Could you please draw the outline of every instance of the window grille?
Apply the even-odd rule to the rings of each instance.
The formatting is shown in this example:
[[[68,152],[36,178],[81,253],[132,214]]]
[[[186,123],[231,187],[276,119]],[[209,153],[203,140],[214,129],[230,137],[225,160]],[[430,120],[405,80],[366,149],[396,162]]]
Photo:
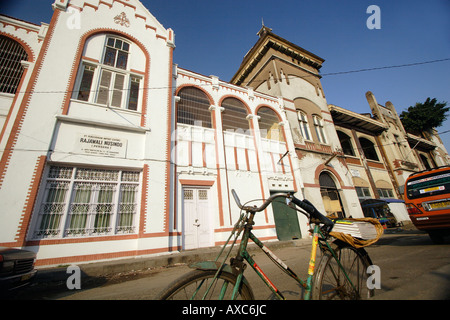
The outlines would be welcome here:
[[[28,56],[26,52],[20,44],[16,41],[4,36],[0,36],[0,92],[12,94],[15,94],[20,83],[22,76],[24,70],[20,62],[24,60],[26,61],[28,60]]]
[[[208,200],[208,190],[206,190],[200,189],[202,190],[198,190],[198,194],[199,200]]]
[[[230,130],[234,132],[249,134],[249,123],[247,119],[247,111],[243,103],[237,99],[233,98],[227,98],[221,103],[224,110],[222,113],[222,123],[223,131]]]
[[[46,194],[45,201],[42,203],[40,211],[40,223],[36,235],[40,237],[49,237],[58,236],[60,233],[60,226],[62,217],[66,209],[66,205],[65,201],[69,188],[69,183],[61,181],[48,181],[46,188]]]
[[[102,169],[62,167],[51,166],[46,179],[44,197],[39,209],[37,226],[34,234],[34,238],[94,236],[129,233],[135,233],[135,219],[138,208],[138,197],[140,173],[135,171],[126,171]]]
[[[280,120],[276,114],[271,108],[267,107],[261,107],[258,111],[257,115],[260,116],[259,123],[259,128],[261,137],[267,139],[279,141],[284,141],[282,132],[282,128],[279,124]]]
[[[177,122],[182,124],[195,125],[204,127],[208,128],[212,128],[211,117],[211,112],[209,111],[210,103],[205,93],[204,93],[199,89],[192,87],[187,87],[180,90],[179,94],[180,100],[177,107]]]
[[[184,199],[187,200],[193,200],[193,190],[186,190],[185,188],[184,193]]]

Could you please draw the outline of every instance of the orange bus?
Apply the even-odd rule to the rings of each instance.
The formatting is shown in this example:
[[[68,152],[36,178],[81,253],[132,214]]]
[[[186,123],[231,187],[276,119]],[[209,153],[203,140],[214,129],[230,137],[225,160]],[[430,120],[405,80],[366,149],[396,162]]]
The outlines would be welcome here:
[[[411,219],[416,228],[427,232],[434,243],[442,243],[445,236],[450,234],[450,166],[446,166],[411,174],[406,180],[404,196],[407,209]]]

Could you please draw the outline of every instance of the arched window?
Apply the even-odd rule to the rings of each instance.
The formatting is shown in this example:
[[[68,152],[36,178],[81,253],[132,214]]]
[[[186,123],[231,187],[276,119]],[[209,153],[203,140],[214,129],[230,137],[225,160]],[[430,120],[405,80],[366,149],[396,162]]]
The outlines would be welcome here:
[[[327,216],[337,217],[342,218],[345,216],[344,211],[342,207],[339,193],[335,183],[333,179],[330,174],[326,172],[322,172],[319,177],[320,189],[322,198]]]
[[[345,155],[355,156],[355,153],[352,145],[351,138],[346,134],[340,131],[337,131],[338,137],[342,148]]]
[[[0,36],[0,92],[11,94],[15,94],[20,83],[22,76],[24,70],[20,62],[24,60],[26,61],[28,60],[28,56],[26,52],[22,46],[16,41],[9,38],[5,36]]]
[[[142,51],[134,44],[126,39],[114,35],[95,35],[88,40],[84,50],[86,54],[82,59],[76,86],[74,90],[74,99],[104,105],[111,107],[121,108],[135,111],[139,110],[142,83],[143,77],[142,75],[145,70],[145,60],[141,58],[144,62],[140,63],[134,60],[133,70],[130,66],[129,58],[133,52],[135,58],[143,55]],[[98,46],[102,46],[102,51],[98,50]]]
[[[180,90],[178,94],[180,98],[177,107],[177,122],[184,124],[201,126],[207,128],[212,128],[211,117],[211,112],[209,111],[210,103],[209,99],[204,92],[197,88],[193,87],[185,87]]]
[[[260,134],[262,138],[274,140],[279,141],[284,141],[284,137],[282,132],[282,128],[279,123],[280,121],[275,111],[268,107],[262,107],[258,110],[257,114],[260,118],[259,123]]]
[[[225,98],[222,103],[222,107],[225,109],[222,113],[222,123],[223,131],[227,131],[227,130],[239,133],[249,134],[249,123],[247,119],[247,110],[244,105],[241,101],[235,98]]]
[[[310,134],[309,126],[306,114],[300,111],[298,111],[298,117],[300,129],[302,135],[305,140],[312,140],[311,137],[311,132]]]
[[[373,143],[369,140],[365,138],[361,137],[359,140],[361,145],[362,151],[367,159],[373,160],[375,161],[379,161],[379,159]]]
[[[324,128],[322,120],[319,116],[315,115],[313,115],[314,129],[315,127],[316,134],[318,139],[320,143],[327,143],[326,137],[325,135]]]

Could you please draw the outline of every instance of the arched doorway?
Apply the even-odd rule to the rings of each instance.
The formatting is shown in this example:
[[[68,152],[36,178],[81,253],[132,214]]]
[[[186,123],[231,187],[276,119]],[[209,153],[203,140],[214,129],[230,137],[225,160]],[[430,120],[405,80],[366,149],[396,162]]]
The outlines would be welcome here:
[[[334,181],[331,175],[326,172],[322,172],[319,177],[320,189],[322,198],[327,216],[330,216],[340,218],[344,218],[345,214],[340,197],[338,190]]]

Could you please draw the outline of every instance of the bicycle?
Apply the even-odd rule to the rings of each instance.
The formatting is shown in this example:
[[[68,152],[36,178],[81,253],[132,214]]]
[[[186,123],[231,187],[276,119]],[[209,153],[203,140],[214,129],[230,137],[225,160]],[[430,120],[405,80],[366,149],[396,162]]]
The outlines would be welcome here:
[[[190,266],[194,270],[171,283],[167,288],[160,293],[157,299],[162,300],[197,300],[201,299],[214,300],[231,299],[254,300],[254,295],[249,283],[244,276],[244,272],[247,266],[246,261],[278,299],[284,299],[283,295],[270,280],[249,254],[247,250],[248,241],[252,240],[278,267],[298,283],[304,290],[303,298],[307,300],[312,299],[364,299],[374,296],[374,289],[367,288],[367,268],[373,263],[364,248],[357,248],[344,241],[331,237],[330,234],[335,222],[322,214],[307,200],[300,200],[288,193],[278,193],[271,196],[259,207],[247,205],[250,201],[242,205],[235,191],[232,190],[233,197],[241,211],[240,217],[225,244],[214,261],[203,261]],[[259,240],[252,232],[255,214],[264,210],[277,197],[285,197],[287,204],[308,217],[313,232],[312,243],[307,280],[302,280],[282,261]],[[230,258],[230,264],[225,264],[241,234],[242,235],[237,254]],[[323,255],[316,271],[315,265],[318,246]],[[229,244],[231,244],[222,261],[218,261]]]

